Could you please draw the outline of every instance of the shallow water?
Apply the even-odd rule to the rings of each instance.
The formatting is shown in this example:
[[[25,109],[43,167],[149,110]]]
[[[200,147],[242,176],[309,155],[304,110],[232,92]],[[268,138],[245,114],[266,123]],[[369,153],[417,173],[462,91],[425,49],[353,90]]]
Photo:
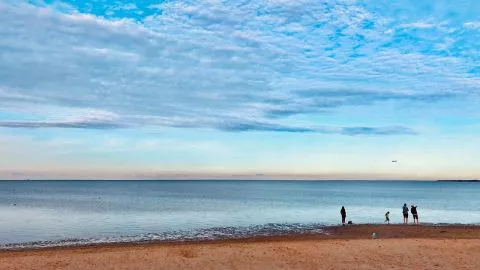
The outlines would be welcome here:
[[[0,181],[0,245],[6,246],[16,243],[29,243],[25,245],[63,245],[79,243],[120,242],[160,240],[184,240],[230,238],[309,232],[321,233],[321,226],[339,224],[339,210],[343,204],[347,210],[347,219],[357,223],[383,223],[386,210],[391,212],[391,221],[396,224],[402,221],[401,208],[404,203],[417,205],[421,222],[432,223],[447,223],[480,224],[480,183],[392,181],[201,181]]]

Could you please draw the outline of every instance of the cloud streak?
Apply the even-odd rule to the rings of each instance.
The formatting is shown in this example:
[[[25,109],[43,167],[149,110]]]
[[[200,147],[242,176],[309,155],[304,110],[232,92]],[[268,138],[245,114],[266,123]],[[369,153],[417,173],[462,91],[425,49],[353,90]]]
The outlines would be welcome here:
[[[362,127],[349,127],[345,128],[342,128],[342,134],[347,135],[353,136],[360,135],[413,135],[417,133],[411,129],[403,127],[392,127],[382,128]]]
[[[247,132],[251,131],[268,132],[303,133],[336,134],[351,136],[364,135],[413,135],[417,133],[410,128],[402,127],[326,127],[300,127],[277,124],[256,122],[249,122],[239,123],[235,122],[226,122],[214,124],[204,123],[191,124],[187,123],[176,123],[171,127],[186,128],[213,128],[224,131],[231,132]],[[99,121],[86,120],[82,121],[0,121],[0,127],[7,128],[28,128],[32,129],[41,128],[62,128],[85,129],[115,129],[131,127],[126,125],[122,122]]]
[[[0,127],[9,128],[69,128],[92,129],[108,129],[121,128],[126,127],[124,124],[120,123],[98,122],[94,121],[84,121],[62,122],[40,122],[36,121],[32,122],[20,121],[0,121]]]

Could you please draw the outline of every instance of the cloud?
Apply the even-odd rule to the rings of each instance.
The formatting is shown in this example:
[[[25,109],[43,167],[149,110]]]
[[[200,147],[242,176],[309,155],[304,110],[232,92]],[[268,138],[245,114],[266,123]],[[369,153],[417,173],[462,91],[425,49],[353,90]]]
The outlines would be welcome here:
[[[403,28],[410,28],[425,29],[434,28],[439,26],[436,24],[424,22],[413,22],[415,23],[402,24],[398,27]]]
[[[464,27],[468,29],[474,29],[472,30],[480,29],[480,21],[471,21],[473,22],[468,22],[464,23]]]
[[[219,123],[216,127],[221,130],[228,131],[235,131],[233,132],[241,131],[245,132],[246,131],[265,131],[288,132],[299,133],[312,132],[316,132],[317,130],[312,128],[302,127],[295,127],[280,125],[271,124],[267,123],[253,122],[248,123],[248,122],[241,123],[237,122],[222,122],[224,123]]]
[[[161,4],[152,4],[148,6],[148,8],[153,9],[161,10],[163,5]]]
[[[53,116],[49,119],[45,120],[27,121],[4,121],[0,120],[0,127],[9,128],[70,128],[93,129],[103,129],[124,128],[128,126],[125,123],[121,121],[117,115],[107,112],[93,109],[87,110],[79,110],[67,112],[63,111],[57,111],[58,115]]]
[[[93,129],[108,129],[124,127],[124,125],[119,123],[114,123],[95,121],[84,121],[62,122],[57,122],[49,121],[43,122],[35,121],[31,122],[23,121],[0,121],[0,127],[9,128],[70,128]]]
[[[71,110],[65,111],[54,107],[50,107],[49,110],[51,114],[49,118],[44,120],[27,121],[25,120],[22,121],[0,120],[0,127],[9,128],[68,128],[91,129],[107,129],[126,128],[127,124],[123,121],[122,122],[118,115],[105,111],[94,109]]]
[[[342,129],[342,134],[347,135],[353,136],[360,135],[413,135],[417,133],[411,129],[403,127],[391,127],[383,128],[361,127],[348,127]]]
[[[16,118],[1,122],[2,127],[47,127],[82,128],[153,127],[210,128],[233,132],[248,131],[321,132],[323,128],[312,128],[316,123],[304,119],[349,106],[369,106],[386,102],[413,103],[423,106],[454,97],[478,94],[479,78],[469,73],[477,61],[478,50],[470,36],[458,36],[455,41],[464,44],[465,50],[457,51],[450,45],[447,56],[440,50],[426,51],[447,40],[451,33],[419,34],[413,28],[447,27],[444,21],[419,20],[415,23],[402,24],[353,1],[333,1],[322,4],[317,1],[245,1],[241,6],[230,2],[204,1],[168,2],[148,7],[162,12],[138,14],[120,19],[111,18],[105,14],[90,14],[47,6],[40,7],[25,3],[0,2],[0,21],[2,38],[0,44],[0,109],[36,115],[47,120],[36,122],[23,122]],[[115,119],[86,120],[81,117],[85,109],[93,109],[115,115]],[[58,111],[71,114],[78,119],[51,119]],[[383,135],[390,132],[367,126],[363,133]],[[356,130],[336,130],[337,134],[352,135]],[[383,33],[404,27],[401,33]],[[393,121],[381,126],[397,126]],[[98,7],[106,12],[109,7]],[[142,10],[141,3],[135,9]]]
[[[129,4],[123,5],[118,7],[119,10],[135,10],[139,8],[133,3],[131,3]]]
[[[403,135],[407,134],[412,135],[417,133],[412,130],[404,127],[385,128],[367,127],[345,127],[341,128],[329,127],[299,127],[284,125],[280,125],[269,123],[252,122],[250,123],[240,123],[236,122],[230,123],[226,122],[213,125],[214,128],[225,131],[232,132],[246,132],[250,131],[271,132],[302,133],[338,134],[351,136],[360,135]],[[86,121],[73,121],[69,122],[53,121],[0,121],[0,127],[7,128],[69,128],[92,129],[111,129],[126,128],[125,124],[113,122],[85,120]],[[205,126],[201,124],[195,125],[177,123],[171,127],[194,128],[204,128]],[[207,125],[208,128],[212,125]]]

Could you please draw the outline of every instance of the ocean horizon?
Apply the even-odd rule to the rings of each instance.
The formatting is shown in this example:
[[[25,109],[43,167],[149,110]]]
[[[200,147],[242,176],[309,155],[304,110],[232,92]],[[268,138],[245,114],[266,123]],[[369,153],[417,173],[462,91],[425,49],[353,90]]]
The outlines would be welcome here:
[[[356,224],[383,224],[385,211],[390,211],[391,224],[402,223],[402,204],[417,205],[421,224],[480,224],[480,200],[471,200],[480,193],[480,184],[472,182],[437,181],[364,180],[319,181],[277,180],[30,180],[0,181],[0,248],[78,245],[83,244],[154,241],[182,241],[214,239],[229,239],[262,236],[309,233],[322,233],[322,227],[340,225],[340,208],[345,205],[348,220]]]

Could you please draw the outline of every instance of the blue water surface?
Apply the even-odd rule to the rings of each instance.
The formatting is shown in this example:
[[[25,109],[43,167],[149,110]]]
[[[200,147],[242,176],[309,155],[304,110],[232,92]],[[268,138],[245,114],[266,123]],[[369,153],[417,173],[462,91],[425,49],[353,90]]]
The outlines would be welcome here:
[[[186,238],[191,239],[213,236],[235,234],[250,236],[267,231],[282,231],[315,230],[321,226],[338,224],[340,220],[339,210],[343,204],[347,210],[347,219],[357,223],[383,223],[385,211],[390,211],[393,223],[402,222],[401,208],[404,203],[417,205],[421,223],[447,223],[480,224],[480,183],[405,181],[215,181],[0,181],[0,245],[41,241],[61,242],[70,239],[95,242],[176,239]]]

